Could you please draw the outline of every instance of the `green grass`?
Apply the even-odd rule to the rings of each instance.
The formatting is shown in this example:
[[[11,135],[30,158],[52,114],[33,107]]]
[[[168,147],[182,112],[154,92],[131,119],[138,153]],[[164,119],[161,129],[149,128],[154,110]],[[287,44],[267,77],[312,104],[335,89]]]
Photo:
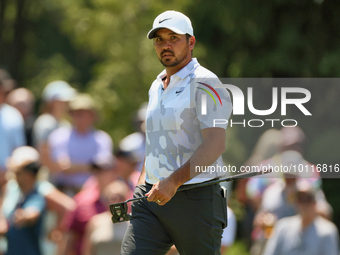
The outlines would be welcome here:
[[[241,241],[237,241],[222,255],[249,255],[249,253],[245,244]]]

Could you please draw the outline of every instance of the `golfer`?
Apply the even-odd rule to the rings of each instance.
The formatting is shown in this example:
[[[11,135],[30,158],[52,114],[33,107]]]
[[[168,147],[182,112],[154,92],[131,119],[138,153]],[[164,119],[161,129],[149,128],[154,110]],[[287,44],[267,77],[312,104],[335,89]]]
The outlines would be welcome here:
[[[122,246],[121,254],[156,255],[166,253],[174,243],[180,254],[204,255],[220,254],[221,238],[223,230],[226,225],[226,200],[218,184],[182,191],[175,193],[181,185],[190,185],[211,180],[223,174],[215,170],[224,165],[221,156],[225,149],[225,136],[227,124],[232,108],[230,97],[226,89],[216,87],[220,82],[215,74],[200,65],[196,59],[191,56],[196,42],[190,19],[183,14],[175,11],[166,11],[154,19],[153,27],[146,36],[153,41],[157,56],[165,68],[156,78],[149,91],[149,100],[146,118],[146,154],[143,169],[134,193],[134,197],[148,196],[148,199],[139,200],[132,203],[132,217],[125,236]]]

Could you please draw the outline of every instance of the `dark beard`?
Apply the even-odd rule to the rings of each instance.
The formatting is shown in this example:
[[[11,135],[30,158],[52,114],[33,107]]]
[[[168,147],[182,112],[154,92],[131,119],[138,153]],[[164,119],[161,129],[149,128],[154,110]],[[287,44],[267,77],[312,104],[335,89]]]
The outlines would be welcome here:
[[[186,57],[187,56],[183,56],[179,59],[175,57],[175,58],[174,62],[170,63],[167,63],[169,60],[162,61],[162,58],[160,61],[163,65],[165,67],[172,67],[176,66],[182,62]]]
[[[184,53],[184,49],[179,57],[178,59],[176,56],[174,62],[166,63],[171,60],[167,60],[163,61],[161,57],[160,60],[160,61],[164,67],[172,67],[176,66],[181,63],[181,62],[185,60],[186,56],[186,55],[182,53]],[[171,51],[170,51],[164,50],[166,51],[163,51],[161,55],[163,55],[164,52],[169,52],[173,54],[175,54]]]

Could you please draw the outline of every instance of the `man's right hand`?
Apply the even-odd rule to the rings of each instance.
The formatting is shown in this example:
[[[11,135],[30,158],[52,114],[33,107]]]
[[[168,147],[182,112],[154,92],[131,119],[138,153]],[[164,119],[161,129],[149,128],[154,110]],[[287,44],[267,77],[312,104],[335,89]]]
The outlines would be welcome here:
[[[171,178],[171,176],[170,176],[154,184],[151,190],[147,193],[144,195],[148,196],[147,200],[150,202],[155,202],[159,205],[164,205],[174,196],[176,192],[179,187]]]

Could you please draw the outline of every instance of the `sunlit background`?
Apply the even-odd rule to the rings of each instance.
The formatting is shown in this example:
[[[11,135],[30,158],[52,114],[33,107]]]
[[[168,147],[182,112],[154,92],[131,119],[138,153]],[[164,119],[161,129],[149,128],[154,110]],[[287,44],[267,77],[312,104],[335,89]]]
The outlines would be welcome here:
[[[123,137],[134,131],[131,121],[135,112],[143,102],[148,101],[148,90],[154,78],[163,68],[154,53],[152,42],[146,36],[156,15],[166,10],[176,10],[184,13],[191,18],[197,43],[193,53],[200,63],[220,76],[237,78],[246,77],[299,77],[340,78],[340,2],[328,0],[299,0],[269,0],[221,1],[185,0],[162,1],[150,0],[133,1],[111,0],[0,0],[0,68],[7,69],[17,82],[17,86],[30,89],[38,100],[35,107],[38,114],[42,89],[52,80],[65,80],[80,91],[89,93],[94,97],[100,116],[97,127],[108,132],[116,145]],[[340,128],[339,107],[340,85],[324,86],[320,84],[311,88],[312,100],[309,105],[313,116],[305,119],[299,124],[306,134],[306,141],[304,145],[304,157],[313,164],[323,163],[330,164],[340,163]],[[225,162],[240,167],[250,155],[258,138],[269,126],[258,128],[229,127],[227,138],[227,149],[224,155]],[[340,203],[338,199],[339,179],[324,179],[323,184],[324,192],[334,211],[333,220],[340,227]],[[271,88],[262,87],[254,96],[254,104],[260,108],[271,107]],[[241,237],[238,233],[238,240],[228,254],[248,254]],[[243,209],[232,196],[232,205],[239,221],[243,220]],[[295,112],[290,112],[287,117],[294,116]]]

